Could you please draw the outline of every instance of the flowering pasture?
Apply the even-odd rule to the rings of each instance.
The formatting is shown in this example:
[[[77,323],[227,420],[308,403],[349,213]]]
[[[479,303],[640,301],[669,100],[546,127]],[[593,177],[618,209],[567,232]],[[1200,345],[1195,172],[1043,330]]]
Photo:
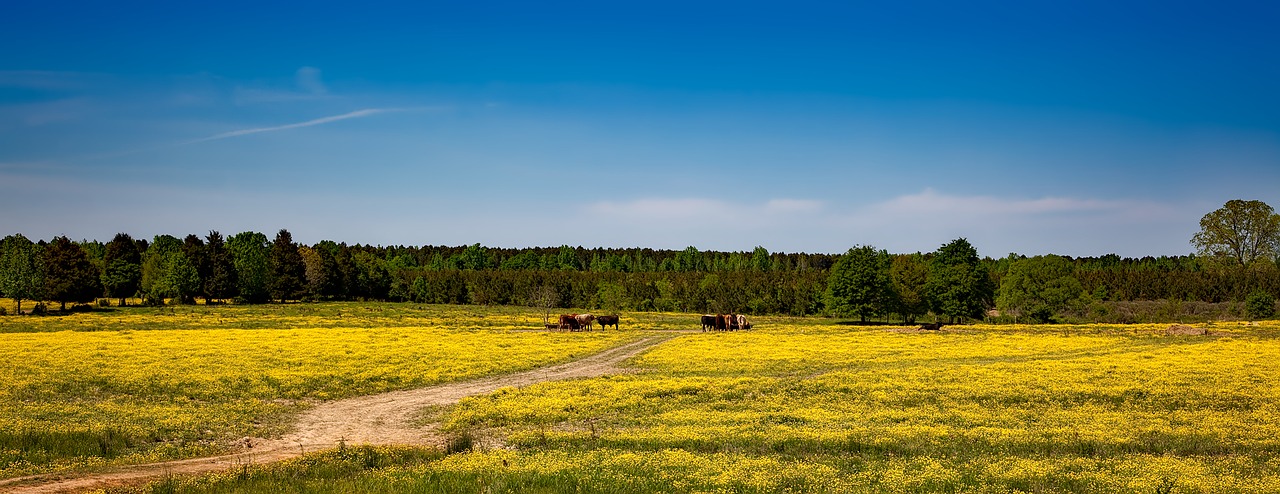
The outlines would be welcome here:
[[[584,381],[549,383],[462,401],[445,424],[455,430],[486,430],[505,437],[514,451],[493,451],[454,456],[423,470],[500,471],[495,461],[537,469],[616,468],[616,475],[667,476],[677,491],[858,491],[897,492],[939,491],[1118,492],[1280,492],[1280,377],[1273,371],[1280,356],[1275,323],[1247,327],[1235,323],[1210,326],[1208,336],[1169,336],[1162,326],[964,326],[943,333],[778,325],[760,331],[687,335],[648,352],[636,362],[646,372]],[[606,460],[619,454],[633,458],[631,468]],[[592,473],[583,478],[609,477],[610,473]],[[668,464],[681,456],[680,468]]]
[[[144,309],[53,317],[7,317],[0,332],[0,343],[0,478],[78,468],[204,455],[224,451],[236,438],[279,434],[291,415],[316,401],[416,387],[536,367],[601,350],[629,337],[622,332],[566,333],[528,331],[528,314],[460,308],[408,308],[382,304],[326,304],[267,308],[243,307]]]
[[[1167,334],[1168,325],[966,325],[935,332],[905,328],[848,326],[821,319],[758,318],[755,331],[680,334],[634,359],[635,373],[503,389],[432,413],[446,433],[483,447],[460,453],[399,448],[351,448],[320,452],[278,464],[191,479],[167,479],[144,490],[191,492],[1129,492],[1280,492],[1280,323],[1213,323],[1203,335]],[[559,333],[514,331],[541,321],[503,309],[324,304],[314,307],[322,316],[255,309],[241,318],[207,320],[223,309],[189,309],[193,328],[158,331],[121,330],[124,323],[106,321],[101,331],[49,333],[56,327],[32,327],[19,334],[5,334],[4,353],[16,346],[47,348],[3,359],[21,364],[5,381],[29,383],[3,396],[7,418],[10,403],[27,406],[20,419],[4,418],[5,431],[54,431],[38,416],[40,407],[73,425],[66,435],[98,430],[96,438],[144,438],[143,445],[120,457],[86,454],[10,468],[10,472],[59,469],[77,461],[88,464],[201,454],[224,439],[279,430],[283,416],[317,398],[350,396],[532,366],[601,348],[629,337],[625,332]],[[696,315],[636,314],[623,324],[631,328],[696,329]],[[117,358],[153,362],[129,371],[102,371]],[[157,354],[193,355],[162,366],[160,357],[132,356],[152,347]],[[57,347],[59,336],[101,338]],[[233,369],[212,364],[239,358]],[[341,311],[349,326],[331,321]],[[46,364],[76,378],[59,377]]]

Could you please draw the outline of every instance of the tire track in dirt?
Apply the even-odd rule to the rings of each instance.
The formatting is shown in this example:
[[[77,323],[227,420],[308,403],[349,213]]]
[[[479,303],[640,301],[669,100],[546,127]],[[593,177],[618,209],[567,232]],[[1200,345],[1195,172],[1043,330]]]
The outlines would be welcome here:
[[[444,441],[437,431],[438,424],[414,425],[417,414],[426,407],[453,404],[466,397],[485,394],[507,387],[520,387],[545,382],[630,372],[617,364],[675,336],[670,334],[650,336],[569,362],[516,373],[320,403],[300,415],[292,432],[279,439],[246,439],[247,449],[235,454],[120,467],[106,472],[77,476],[73,474],[47,474],[0,480],[0,491],[25,494],[75,492],[133,483],[168,475],[197,474],[225,470],[249,464],[272,463],[300,456],[305,452],[336,447],[340,441],[350,445],[439,445]]]

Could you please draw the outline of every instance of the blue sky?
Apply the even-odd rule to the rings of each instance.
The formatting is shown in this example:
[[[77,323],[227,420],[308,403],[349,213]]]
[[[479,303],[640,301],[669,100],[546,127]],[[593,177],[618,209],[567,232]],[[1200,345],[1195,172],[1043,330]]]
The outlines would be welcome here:
[[[280,6],[225,1],[203,7],[173,3],[33,2],[5,6],[0,24],[0,210],[0,233],[106,239],[121,231],[137,235],[290,230],[302,243],[330,239],[349,243],[683,248],[831,252],[867,244],[897,252],[931,251],[953,238],[966,237],[984,254],[1185,255],[1200,217],[1234,198],[1280,202],[1280,2],[851,2],[841,5],[799,2],[485,2]]]

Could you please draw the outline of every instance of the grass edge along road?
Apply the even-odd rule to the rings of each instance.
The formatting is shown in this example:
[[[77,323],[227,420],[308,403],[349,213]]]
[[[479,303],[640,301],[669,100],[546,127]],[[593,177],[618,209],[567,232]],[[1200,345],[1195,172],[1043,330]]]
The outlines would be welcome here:
[[[0,481],[0,488],[15,493],[41,493],[85,490],[176,474],[196,474],[227,470],[249,464],[271,463],[302,456],[305,451],[332,448],[341,444],[395,445],[438,445],[444,438],[434,433],[434,427],[421,427],[413,423],[414,414],[426,407],[452,404],[465,397],[488,393],[507,387],[516,387],[554,380],[592,377],[624,371],[618,364],[672,337],[668,335],[649,335],[570,362],[506,375],[495,376],[410,390],[404,390],[327,402],[308,410],[300,419],[293,433],[281,439],[260,441],[251,450],[236,454],[133,466],[114,471],[66,479],[40,475]]]

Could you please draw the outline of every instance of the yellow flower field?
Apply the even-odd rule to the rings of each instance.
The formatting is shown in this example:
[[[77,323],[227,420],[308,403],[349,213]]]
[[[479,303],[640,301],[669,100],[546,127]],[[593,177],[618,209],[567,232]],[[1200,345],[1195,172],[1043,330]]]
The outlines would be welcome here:
[[[330,304],[265,308],[218,307],[210,308],[144,309],[54,317],[0,317],[0,331],[21,323],[28,332],[0,334],[0,478],[73,468],[209,454],[223,450],[231,440],[246,436],[267,436],[279,432],[288,416],[315,401],[407,388],[535,367],[597,351],[629,338],[622,332],[566,333],[529,331],[528,314],[494,311],[478,314],[470,308],[403,309],[392,305]],[[385,313],[407,316],[390,321]],[[355,313],[344,319],[336,313]]]
[[[1170,335],[1166,325],[964,325],[933,333],[910,328],[847,326],[826,319],[758,318],[755,331],[680,334],[633,360],[637,373],[507,388],[434,412],[449,435],[478,438],[488,447],[455,454],[427,450],[362,448],[320,452],[276,465],[181,481],[163,480],[161,490],[197,492],[732,492],[1280,492],[1280,323],[1213,322],[1204,335]],[[289,306],[143,308],[61,317],[0,319],[0,347],[0,463],[2,476],[205,454],[225,449],[228,439],[279,432],[290,414],[317,400],[406,388],[537,366],[602,349],[633,337],[633,332],[560,333],[528,330],[541,325],[541,317],[519,309],[388,304],[318,304]],[[626,329],[697,329],[697,314],[632,314],[623,318]]]
[[[1234,323],[1211,327],[1208,336],[1168,336],[1164,326],[965,326],[939,333],[778,325],[752,332],[695,334],[673,340],[641,357],[638,364],[649,372],[577,382],[551,383],[463,401],[449,418],[448,427],[503,436],[515,450],[470,453],[428,468],[480,469],[501,457],[511,464],[554,470],[556,465],[600,464],[613,455],[635,455],[637,465],[668,461],[674,452],[692,456],[678,475],[700,488],[773,492],[792,485],[811,492],[838,490],[890,492],[940,491],[1151,492],[1170,486],[1177,492],[1280,492],[1280,376],[1275,371],[1280,351],[1274,322],[1253,327]]]

